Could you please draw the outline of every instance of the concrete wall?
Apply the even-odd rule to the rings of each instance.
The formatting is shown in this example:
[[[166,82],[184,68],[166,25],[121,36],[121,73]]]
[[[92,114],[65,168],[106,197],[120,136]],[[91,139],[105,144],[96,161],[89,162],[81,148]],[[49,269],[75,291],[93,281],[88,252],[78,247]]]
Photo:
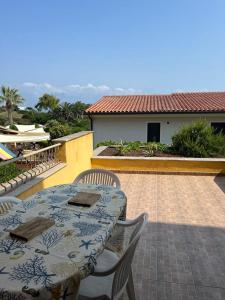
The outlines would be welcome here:
[[[59,148],[58,156],[61,162],[65,163],[65,167],[62,168],[50,175],[51,176],[44,177],[44,173],[42,174],[43,180],[33,185],[20,194],[16,195],[19,199],[24,199],[41,190],[55,185],[72,183],[75,178],[79,174],[83,171],[91,168],[91,158],[93,154],[93,132],[81,132],[76,134],[75,134],[58,139],[55,140],[56,143],[61,143],[60,150]],[[27,183],[27,187],[28,186],[35,181],[31,181]]]
[[[59,150],[58,155],[63,166],[56,166],[55,169],[50,169],[46,172],[41,174],[41,178],[36,180],[35,179],[31,180],[20,186],[10,194],[6,195],[16,196],[21,199],[25,199],[28,197],[41,190],[55,185],[72,183],[73,181],[79,173],[90,168],[100,168],[119,171],[129,171],[136,172],[140,171],[167,172],[207,173],[214,174],[225,173],[225,159],[206,159],[184,158],[165,158],[121,157],[109,157],[93,156],[93,132],[81,132],[76,134],[55,140],[56,143],[60,143],[62,144]]]
[[[146,157],[113,157],[99,156],[95,156],[91,158],[92,164],[92,168],[98,168],[120,172],[130,172],[134,173],[139,172],[154,172],[172,173],[203,174],[207,174],[216,175],[225,173],[225,159],[201,158],[188,158],[156,157],[144,158]]]
[[[225,122],[225,114],[185,114],[180,115],[176,114],[154,115],[105,115],[93,116],[94,145],[101,141],[108,140],[121,141],[119,140],[134,141],[140,141],[147,142],[147,123],[155,122],[159,122],[161,124],[160,133],[160,139],[161,143],[170,144],[171,142],[171,137],[176,133],[178,129],[182,127],[183,125],[188,124],[201,118],[205,118],[210,122]]]

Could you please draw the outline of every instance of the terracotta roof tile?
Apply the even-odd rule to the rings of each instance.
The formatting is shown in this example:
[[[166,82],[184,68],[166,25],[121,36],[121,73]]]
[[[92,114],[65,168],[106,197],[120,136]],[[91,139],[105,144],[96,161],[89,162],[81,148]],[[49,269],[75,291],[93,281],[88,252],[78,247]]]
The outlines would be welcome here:
[[[195,92],[193,93],[177,93],[165,95],[138,95],[116,96],[104,96],[98,101],[86,110],[86,112],[91,114],[106,113],[150,113],[187,112],[225,112],[225,92]]]

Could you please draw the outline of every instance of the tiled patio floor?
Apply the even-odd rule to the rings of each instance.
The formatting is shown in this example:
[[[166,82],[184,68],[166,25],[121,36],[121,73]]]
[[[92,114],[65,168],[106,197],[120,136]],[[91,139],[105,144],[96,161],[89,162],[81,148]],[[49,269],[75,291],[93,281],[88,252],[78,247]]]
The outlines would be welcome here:
[[[138,246],[133,265],[136,295],[137,300],[143,299],[156,300],[225,300],[225,177],[178,175],[134,174],[119,174],[123,189],[128,199],[128,212],[127,217],[130,219],[135,217],[145,210],[149,213],[150,221]]]

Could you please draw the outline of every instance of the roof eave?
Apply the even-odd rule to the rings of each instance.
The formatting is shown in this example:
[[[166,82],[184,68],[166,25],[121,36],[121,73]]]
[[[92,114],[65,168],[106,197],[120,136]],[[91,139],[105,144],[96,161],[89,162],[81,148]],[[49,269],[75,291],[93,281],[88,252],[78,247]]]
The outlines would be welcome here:
[[[139,115],[143,114],[144,115],[149,114],[153,115],[160,114],[223,114],[225,113],[225,109],[224,111],[213,110],[215,111],[171,111],[149,112],[84,112],[88,115],[135,115],[139,114]]]

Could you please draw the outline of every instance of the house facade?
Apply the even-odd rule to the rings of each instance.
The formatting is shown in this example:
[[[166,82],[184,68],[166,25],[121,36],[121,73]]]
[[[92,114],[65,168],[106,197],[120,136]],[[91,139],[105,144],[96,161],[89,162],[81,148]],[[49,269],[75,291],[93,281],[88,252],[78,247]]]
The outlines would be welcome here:
[[[107,96],[103,97],[85,111],[90,117],[92,124],[92,129],[94,132],[94,145],[105,140],[122,141],[138,141],[149,142],[153,141],[170,144],[173,136],[182,126],[189,124],[202,118],[207,119],[218,131],[223,130],[225,133],[225,92],[213,92],[209,93],[179,93],[168,95],[140,95],[118,96]]]

